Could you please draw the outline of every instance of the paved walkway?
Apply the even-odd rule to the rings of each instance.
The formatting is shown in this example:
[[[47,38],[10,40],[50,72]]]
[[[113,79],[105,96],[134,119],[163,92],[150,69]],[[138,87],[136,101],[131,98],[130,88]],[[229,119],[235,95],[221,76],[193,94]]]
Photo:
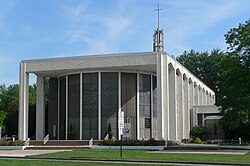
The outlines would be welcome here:
[[[148,153],[182,153],[197,154],[228,154],[243,155],[249,152],[249,150],[165,150],[163,151],[148,151]]]
[[[69,150],[0,150],[0,157],[24,157],[32,155],[37,155],[41,154],[52,153],[66,151],[71,151]]]

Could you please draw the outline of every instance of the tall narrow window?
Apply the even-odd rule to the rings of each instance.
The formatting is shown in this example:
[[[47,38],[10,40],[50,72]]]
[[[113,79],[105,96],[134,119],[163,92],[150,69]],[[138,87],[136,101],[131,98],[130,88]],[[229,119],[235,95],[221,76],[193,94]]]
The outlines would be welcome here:
[[[84,140],[88,140],[92,138],[94,139],[98,139],[98,73],[86,73],[84,74],[83,75],[83,88],[82,97],[83,95],[82,103],[83,107],[82,116],[82,139]]]
[[[64,134],[66,134],[65,129],[66,131],[66,77],[61,77],[59,78],[60,82],[60,99],[59,103],[60,101],[59,116],[59,138],[60,140],[64,140],[66,139],[66,135]]]
[[[79,140],[80,138],[80,74],[75,74],[73,75],[69,75],[68,78],[68,126],[67,128],[68,130],[67,135],[68,133],[67,139],[70,140]]]
[[[152,124],[153,133],[152,131],[153,135],[152,137],[156,139],[157,137],[158,139],[158,134],[157,119],[157,80],[156,76],[151,77],[153,78],[152,93],[151,95],[153,95],[153,103],[152,101],[153,107],[151,108],[153,108],[152,112],[153,116],[153,121],[152,119],[153,125]]]
[[[146,139],[152,138],[151,137],[151,76],[149,75],[140,74],[139,77],[139,111],[140,129],[140,137]]]
[[[131,126],[130,133],[130,139],[136,139],[137,126],[137,111],[136,107],[137,101],[136,97],[137,91],[137,74],[131,73],[121,73],[121,111],[125,112],[124,113],[124,121],[126,122],[130,122],[130,128]]]
[[[106,72],[108,73],[101,73],[101,130],[102,132],[101,136],[102,140],[105,136],[105,134],[108,130],[109,123],[112,131],[113,136],[118,140],[117,133],[118,128],[117,130],[118,123],[117,125],[118,118],[117,120],[118,114],[117,116],[118,108],[118,73]]]

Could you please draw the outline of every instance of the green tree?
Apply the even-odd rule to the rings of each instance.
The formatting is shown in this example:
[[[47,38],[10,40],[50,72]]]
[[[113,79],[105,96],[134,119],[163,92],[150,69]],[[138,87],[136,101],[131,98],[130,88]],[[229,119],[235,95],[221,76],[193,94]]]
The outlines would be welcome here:
[[[243,24],[239,24],[238,28],[233,28],[225,35],[226,43],[229,44],[227,54],[229,55],[224,58],[222,65],[223,71],[223,80],[221,92],[222,96],[222,100],[217,103],[222,106],[222,111],[224,116],[221,123],[224,127],[225,133],[230,133],[229,135],[234,138],[241,137],[248,139],[250,139],[250,77],[250,19]],[[229,119],[232,122],[228,122]]]
[[[210,53],[208,52],[198,52],[192,49],[188,52],[184,50],[184,53],[178,57],[177,56],[177,61],[178,61],[196,76],[200,79],[216,93],[216,98],[218,99],[222,98],[220,96],[220,91],[222,82],[222,78],[221,75],[223,71],[221,67],[221,63],[224,57],[225,57],[225,53],[219,49],[213,49]]]
[[[17,133],[18,112],[19,90],[19,85],[15,84],[16,85],[11,85],[8,87],[4,86],[6,85],[1,85],[0,92],[1,90],[0,97],[0,110],[3,110],[7,115],[4,123],[6,132],[4,133],[8,135],[15,134]]]
[[[9,135],[13,135],[17,134],[18,128],[18,120],[19,100],[19,86],[18,84],[14,84],[7,87],[4,85],[0,85],[0,110],[2,110],[6,116],[4,121],[3,122],[3,126],[5,126],[5,134]],[[29,86],[29,99],[30,109],[30,113],[35,111],[36,97],[36,86],[35,84]],[[35,115],[34,113],[31,115]]]
[[[7,113],[3,111],[0,111],[0,127],[2,127],[2,131],[6,130],[5,129],[5,125],[4,122],[5,124],[6,115]]]

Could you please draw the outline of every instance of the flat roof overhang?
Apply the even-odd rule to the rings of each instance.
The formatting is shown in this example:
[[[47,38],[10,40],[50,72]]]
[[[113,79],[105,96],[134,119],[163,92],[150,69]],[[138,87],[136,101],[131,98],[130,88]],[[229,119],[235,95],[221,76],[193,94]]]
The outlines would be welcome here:
[[[67,73],[82,72],[102,70],[107,71],[118,71],[116,70],[125,71],[138,72],[142,71],[145,72],[156,73],[157,55],[160,53],[152,52],[143,52],[139,53],[117,54],[94,55],[82,56],[78,56],[58,58],[53,58],[33,60],[25,60],[21,62],[25,64],[27,73],[34,73],[37,75],[45,77],[56,77],[67,74]]]

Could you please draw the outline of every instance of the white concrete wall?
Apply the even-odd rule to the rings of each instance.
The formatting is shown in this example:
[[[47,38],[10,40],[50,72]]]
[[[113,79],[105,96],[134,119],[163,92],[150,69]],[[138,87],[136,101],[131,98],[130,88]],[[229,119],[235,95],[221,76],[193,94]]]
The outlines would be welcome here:
[[[45,136],[45,108],[44,87],[44,77],[37,76],[37,88],[36,109],[36,140],[43,140]]]
[[[158,139],[179,140],[190,137],[189,136],[190,123],[196,123],[195,119],[190,119],[190,111],[193,106],[211,105],[215,103],[215,97],[214,92],[174,59],[164,53],[149,53],[136,53],[111,55],[87,56],[63,58],[59,58],[39,60],[23,61],[20,67],[20,89],[19,112],[19,140],[26,140],[28,137],[28,100],[29,73],[34,73],[38,75],[38,96],[37,110],[38,115],[41,119],[37,118],[37,125],[43,129],[44,127],[44,102],[43,86],[42,77],[54,75],[58,77],[61,75],[78,71],[79,72],[91,70],[117,70],[115,71],[128,70],[137,73],[140,71],[146,71],[152,73],[156,73],[157,77],[157,109],[158,121],[157,125],[158,129]],[[45,132],[37,133],[37,138],[41,139]]]
[[[170,124],[169,131],[169,140],[176,140],[177,138],[177,108],[176,93],[177,89],[176,80],[176,71],[173,66],[172,64],[169,64],[169,97],[169,126]]]
[[[21,63],[20,66],[20,79],[19,86],[20,84],[19,95],[19,108],[18,127],[18,139],[23,141],[27,140],[28,136],[28,122],[29,104],[29,73],[26,72],[26,63]]]
[[[169,135],[169,106],[168,108],[169,88],[168,90],[169,83],[168,79],[169,79],[168,75],[168,71],[167,58],[165,55],[159,54],[157,56],[157,104],[158,102],[157,106],[158,126],[158,139],[168,139]]]
[[[177,107],[176,105],[177,111],[177,140],[181,140],[183,137],[183,110],[184,112],[183,105],[183,83],[182,72],[181,74],[177,68],[176,76],[177,84],[176,82],[177,86],[176,90],[177,90],[176,97],[176,101]]]
[[[183,78],[183,100],[182,98],[183,104],[183,138],[189,138],[189,128],[188,126],[190,125],[189,118],[190,117],[189,112],[190,97],[189,96],[189,81],[184,73]]]

